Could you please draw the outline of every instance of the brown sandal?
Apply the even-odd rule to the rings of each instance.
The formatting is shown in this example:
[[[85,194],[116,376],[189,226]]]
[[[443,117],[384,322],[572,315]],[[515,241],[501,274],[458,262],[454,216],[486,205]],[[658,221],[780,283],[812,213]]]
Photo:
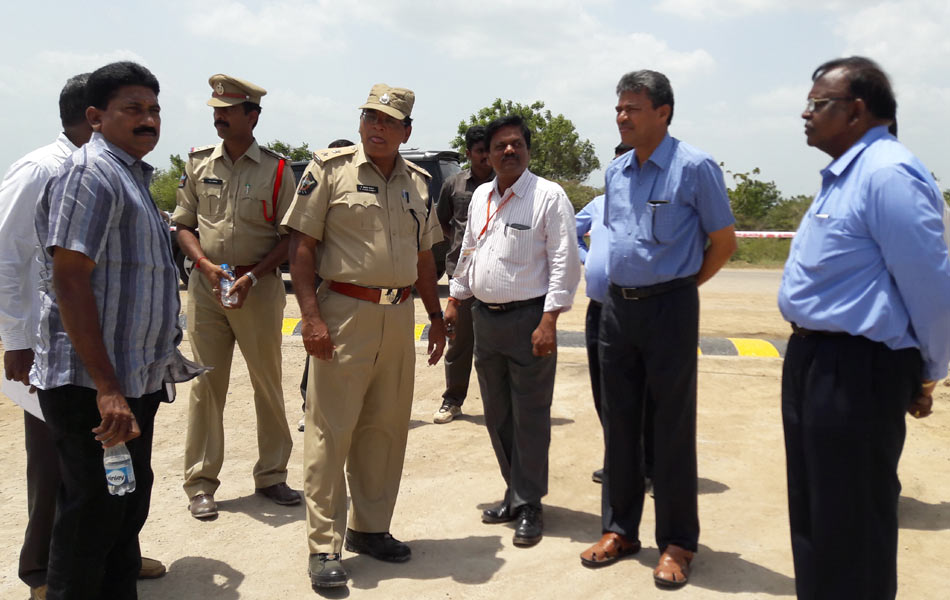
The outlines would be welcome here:
[[[589,567],[598,567],[613,563],[625,556],[634,554],[640,550],[641,546],[640,541],[631,541],[617,533],[608,532],[603,534],[602,538],[596,543],[580,554],[582,565]]]
[[[658,586],[676,588],[681,587],[688,582],[690,566],[694,553],[675,545],[669,544],[659,559],[658,564],[653,573],[655,582]]]

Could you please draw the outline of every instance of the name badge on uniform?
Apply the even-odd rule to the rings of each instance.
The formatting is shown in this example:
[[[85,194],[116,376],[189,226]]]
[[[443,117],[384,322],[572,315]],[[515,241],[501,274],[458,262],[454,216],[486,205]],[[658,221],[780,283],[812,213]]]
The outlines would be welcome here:
[[[203,178],[201,183],[216,185],[223,185],[223,180],[218,178]]]
[[[357,189],[358,192],[364,192],[368,193],[377,194],[379,190],[378,186],[358,184]]]

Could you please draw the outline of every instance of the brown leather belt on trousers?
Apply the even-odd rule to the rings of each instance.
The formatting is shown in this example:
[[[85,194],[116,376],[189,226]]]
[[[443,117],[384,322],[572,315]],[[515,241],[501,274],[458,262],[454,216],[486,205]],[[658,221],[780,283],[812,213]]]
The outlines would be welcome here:
[[[254,263],[256,264],[250,265],[236,266],[232,267],[234,272],[235,280],[241,277],[251,271],[258,264]]]
[[[329,283],[329,289],[333,291],[347,296],[377,304],[399,304],[409,299],[411,295],[411,286],[400,288],[371,288],[343,282],[333,281]]]

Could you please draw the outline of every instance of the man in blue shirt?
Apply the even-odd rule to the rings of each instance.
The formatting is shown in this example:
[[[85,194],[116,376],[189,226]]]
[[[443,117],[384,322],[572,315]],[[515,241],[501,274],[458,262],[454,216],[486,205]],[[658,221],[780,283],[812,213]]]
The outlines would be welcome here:
[[[886,74],[871,59],[854,57],[827,62],[816,69],[803,118],[807,143],[830,155],[833,160],[822,172],[821,190],[803,218],[792,245],[779,292],[779,308],[793,328],[785,358],[782,388],[791,535],[798,598],[895,598],[896,592],[898,482],[897,467],[905,436],[904,411],[918,418],[930,414],[934,381],[946,376],[950,350],[950,268],[941,217],[944,200],[928,169],[887,131],[896,120],[896,102]]]
[[[604,483],[602,493],[602,539],[580,555],[585,566],[599,566],[640,550],[639,528],[644,498],[644,483],[641,441],[645,407],[652,407],[655,436],[654,492],[656,516],[656,540],[661,556],[653,577],[660,586],[679,587],[686,583],[690,564],[698,542],[696,438],[696,378],[699,310],[697,286],[709,279],[723,266],[736,248],[734,222],[721,170],[711,156],[668,135],[674,103],[670,81],[661,73],[646,70],[627,73],[618,84],[617,122],[623,142],[635,147],[607,167],[604,218],[609,240],[609,287],[602,310],[599,346],[601,376],[602,410],[606,447]]]

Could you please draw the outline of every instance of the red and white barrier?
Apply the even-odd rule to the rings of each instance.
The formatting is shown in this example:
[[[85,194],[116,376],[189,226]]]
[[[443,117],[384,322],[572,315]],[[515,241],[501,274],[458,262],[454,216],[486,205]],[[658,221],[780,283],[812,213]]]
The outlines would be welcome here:
[[[793,238],[796,232],[764,231],[736,231],[736,238]]]

